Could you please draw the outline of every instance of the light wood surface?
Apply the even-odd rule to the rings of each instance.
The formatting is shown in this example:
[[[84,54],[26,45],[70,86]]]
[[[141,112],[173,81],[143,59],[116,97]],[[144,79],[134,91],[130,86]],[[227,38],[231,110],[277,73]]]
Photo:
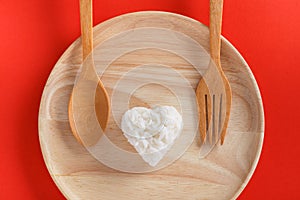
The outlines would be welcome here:
[[[183,155],[177,161],[162,169],[151,173],[134,174],[120,172],[107,167],[98,161],[81,145],[77,142],[70,129],[68,117],[68,104],[77,72],[80,68],[82,51],[80,39],[75,41],[60,58],[50,75],[44,90],[40,105],[39,122],[39,133],[42,152],[49,172],[62,193],[69,199],[211,199],[235,199],[247,184],[255,169],[260,155],[263,140],[264,124],[263,107],[258,87],[249,67],[238,52],[229,42],[222,37],[221,64],[230,82],[233,94],[231,113],[225,145],[216,147],[205,159],[199,159],[199,145],[196,138],[192,144]],[[94,28],[94,46],[98,45],[107,39],[121,32],[135,28],[144,27],[155,27],[168,29],[184,33],[202,45],[209,52],[209,32],[207,27],[192,19],[179,15],[161,12],[138,12],[117,17],[100,24]],[[149,50],[145,49],[122,57],[111,63],[101,78],[105,87],[107,87],[109,96],[113,95],[113,90],[108,90],[126,70],[129,60],[133,66],[142,64],[145,59],[149,61],[160,59],[181,73],[191,84],[194,90],[201,77],[189,62],[179,57],[166,52]],[[135,100],[129,102],[129,107],[142,104],[147,106],[157,103],[166,104],[177,101],[176,97],[164,87],[154,84],[145,86],[135,91]],[[125,140],[116,124],[112,120],[108,126],[107,136],[120,147],[130,151],[135,151]],[[156,95],[153,99],[154,90]]]

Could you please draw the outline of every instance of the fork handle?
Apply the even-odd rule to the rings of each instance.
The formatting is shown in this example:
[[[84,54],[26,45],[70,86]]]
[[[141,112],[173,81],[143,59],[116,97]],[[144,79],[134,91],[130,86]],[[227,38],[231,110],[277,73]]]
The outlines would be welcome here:
[[[210,34],[210,52],[212,60],[214,61],[220,72],[221,65],[220,60],[221,38],[222,20],[223,4],[223,0],[210,0],[210,22],[209,26]]]

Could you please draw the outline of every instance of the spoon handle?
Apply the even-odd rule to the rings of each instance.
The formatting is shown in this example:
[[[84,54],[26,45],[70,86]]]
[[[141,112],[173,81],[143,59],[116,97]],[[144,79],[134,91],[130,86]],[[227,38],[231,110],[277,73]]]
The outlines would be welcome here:
[[[93,22],[92,13],[92,0],[80,0],[80,17],[81,29],[82,41],[83,61],[89,55],[93,48],[93,37],[92,26]]]
[[[223,4],[223,0],[210,0],[210,22],[209,26],[210,32],[210,52],[212,60],[214,61],[218,68],[221,68],[220,62],[220,58],[221,38],[222,18]]]

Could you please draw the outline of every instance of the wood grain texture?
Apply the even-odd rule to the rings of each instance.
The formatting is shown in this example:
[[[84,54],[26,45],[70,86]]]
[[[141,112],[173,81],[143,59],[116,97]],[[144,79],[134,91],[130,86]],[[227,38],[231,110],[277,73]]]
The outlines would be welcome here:
[[[233,95],[231,115],[225,145],[216,147],[205,159],[198,159],[199,147],[196,139],[182,157],[171,165],[156,172],[137,174],[124,173],[108,168],[93,158],[82,145],[77,142],[70,129],[68,118],[68,104],[77,72],[81,64],[81,58],[82,52],[80,39],[76,40],[66,51],[58,61],[50,75],[44,90],[40,106],[39,119],[39,133],[42,152],[50,174],[61,191],[69,199],[135,199],[139,198],[148,199],[235,199],[247,184],[255,169],[260,155],[263,140],[264,124],[263,108],[258,86],[247,64],[238,52],[229,42],[222,37],[221,64],[231,84]],[[94,28],[94,45],[97,45],[114,35],[133,28],[150,26],[170,29],[181,32],[191,37],[209,51],[209,32],[207,27],[192,19],[179,15],[161,12],[138,12],[117,17],[100,24]],[[150,56],[146,51],[139,54],[125,56],[112,63],[101,78],[105,87],[115,81],[114,74],[121,75],[124,71],[124,66],[129,59],[135,60],[137,64],[143,61],[143,55]],[[186,64],[184,60],[177,57],[173,59],[166,55],[167,59],[163,60],[181,72],[190,82],[195,89],[200,77],[191,66],[179,67]],[[135,95],[143,100],[129,103],[131,107],[144,102],[145,95],[152,101],[169,102],[165,95],[158,95],[162,98],[150,98],[152,95],[146,92],[148,88],[140,88]],[[130,150],[132,148],[116,135],[117,127],[112,129],[111,138],[119,138],[119,145]],[[161,94],[169,94],[164,88],[147,85]],[[108,90],[108,94],[112,96],[112,91]],[[117,71],[114,66],[119,66]]]

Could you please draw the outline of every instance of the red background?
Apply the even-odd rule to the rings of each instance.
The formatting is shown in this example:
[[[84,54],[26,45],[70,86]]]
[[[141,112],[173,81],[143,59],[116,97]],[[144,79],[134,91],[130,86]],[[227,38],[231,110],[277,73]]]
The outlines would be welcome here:
[[[50,0],[46,1],[36,0],[14,0],[1,2],[0,9],[0,39],[0,85],[1,89],[0,108],[1,112],[0,179],[0,199],[44,200],[64,199],[49,175],[45,166],[39,145],[37,120],[40,98],[49,73],[61,55],[72,42],[80,36],[79,15],[79,0]],[[223,34],[242,54],[252,69],[260,87],[264,103],[266,122],[265,140],[262,155],[256,171],[249,184],[238,199],[251,199],[292,200],[300,199],[299,180],[300,127],[298,121],[300,117],[299,89],[300,83],[300,62],[299,58],[300,40],[300,2],[296,0],[253,0],[249,1],[233,0],[225,0],[224,7]],[[208,0],[94,0],[94,24],[124,13],[143,10],[163,10],[183,14],[208,24]]]

